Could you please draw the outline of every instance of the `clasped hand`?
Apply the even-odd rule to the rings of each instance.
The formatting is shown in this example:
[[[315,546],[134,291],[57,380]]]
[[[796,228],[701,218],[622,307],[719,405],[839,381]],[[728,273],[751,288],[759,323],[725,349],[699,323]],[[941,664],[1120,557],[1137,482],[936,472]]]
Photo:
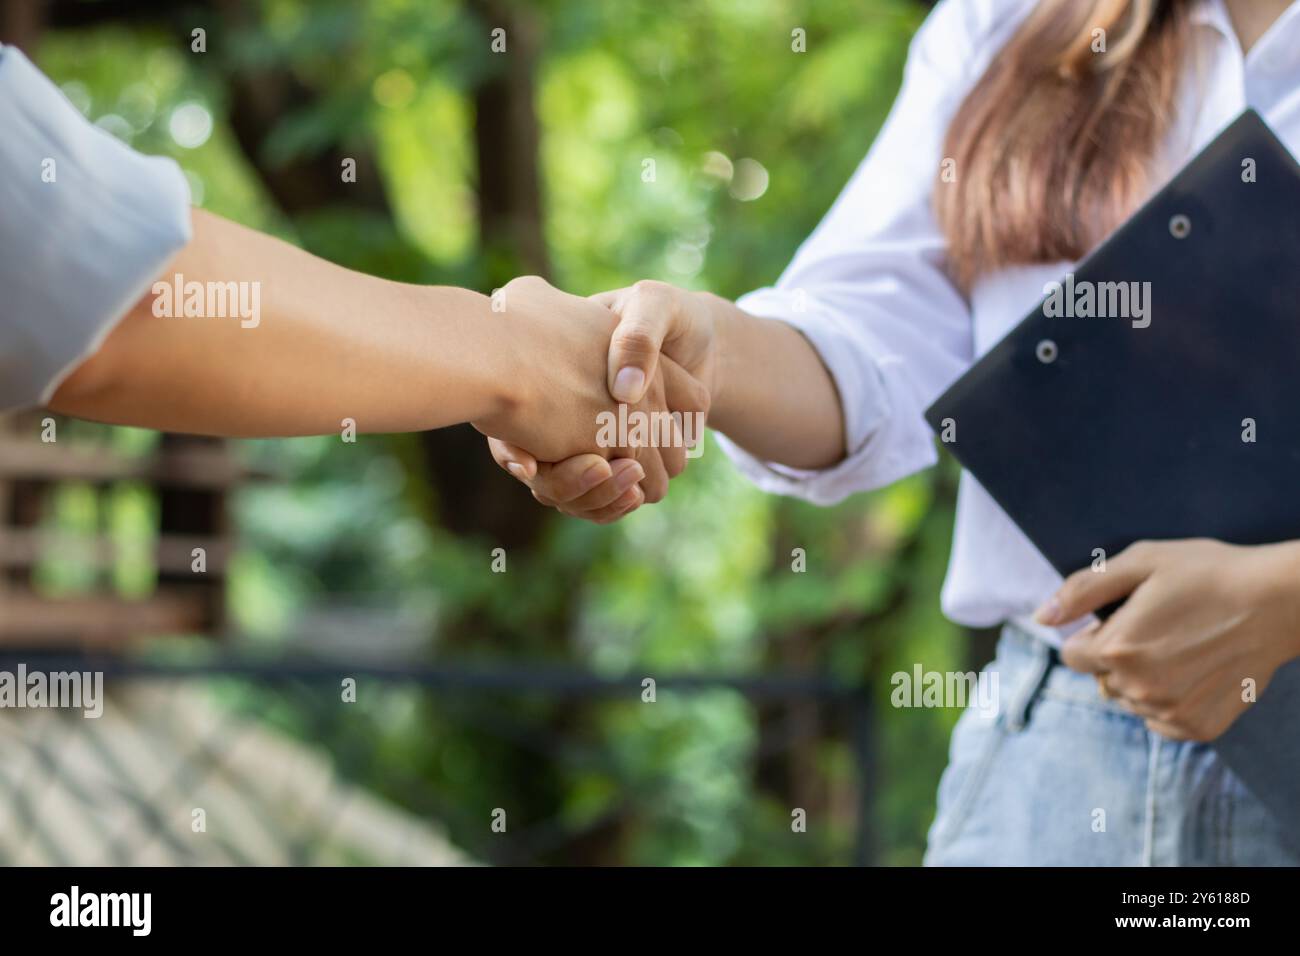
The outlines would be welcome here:
[[[565,294],[535,276],[515,279],[499,292],[505,341],[515,352],[509,368],[520,370],[519,382],[510,383],[509,398],[496,413],[472,424],[487,437],[494,459],[531,489],[539,503],[601,524],[616,520],[645,503],[663,499],[670,479],[686,469],[687,443],[703,437],[675,427],[659,431],[656,444],[600,442],[602,416],[625,404],[628,412],[652,416],[675,413],[701,421],[707,414],[717,374],[708,319],[682,308],[686,295],[664,284],[647,282],[587,299]]]

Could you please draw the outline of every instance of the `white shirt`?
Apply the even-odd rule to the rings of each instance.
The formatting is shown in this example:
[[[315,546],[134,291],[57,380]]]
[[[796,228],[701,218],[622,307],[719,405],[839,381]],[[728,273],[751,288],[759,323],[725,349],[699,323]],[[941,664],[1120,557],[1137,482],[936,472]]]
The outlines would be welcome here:
[[[749,293],[737,303],[748,313],[787,321],[809,338],[833,376],[843,403],[848,454],[844,461],[824,471],[802,472],[759,461],[723,438],[721,443],[743,472],[763,489],[829,505],[855,492],[878,488],[937,462],[936,445],[922,410],[1041,301],[1045,285],[1072,270],[1072,262],[1013,268],[984,277],[964,298],[945,271],[945,242],[932,209],[932,193],[946,130],[962,100],[1032,8],[1034,0],[943,0],[914,37],[899,97],[870,152],[819,227],[801,247],[775,287]],[[1293,3],[1245,57],[1222,0],[1200,0],[1193,11],[1195,37],[1179,99],[1177,118],[1164,146],[1154,185],[1162,183],[1250,105],[1259,112],[1294,153],[1300,153],[1300,2]],[[1060,585],[1061,577],[971,475],[963,472],[959,487],[953,547],[940,602],[946,615],[959,623],[984,627],[1030,614]],[[1033,469],[1035,452],[1026,452],[1025,467]]]
[[[65,377],[96,350],[111,328],[143,294],[190,237],[188,185],[178,166],[169,159],[141,155],[86,120],[63,95],[16,47],[0,47],[0,410],[45,403]]]

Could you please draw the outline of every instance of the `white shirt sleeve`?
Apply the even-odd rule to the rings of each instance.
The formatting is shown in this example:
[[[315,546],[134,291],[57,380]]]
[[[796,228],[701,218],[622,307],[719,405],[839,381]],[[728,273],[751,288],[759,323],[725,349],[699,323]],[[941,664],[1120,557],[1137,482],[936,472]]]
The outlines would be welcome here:
[[[801,497],[820,504],[832,504],[855,492],[880,487],[937,462],[933,435],[923,418],[924,409],[972,362],[972,322],[969,304],[951,281],[945,266],[946,244],[931,206],[947,125],[971,86],[977,25],[969,22],[980,2],[944,0],[913,38],[899,97],[869,153],[821,224],[801,247],[775,287],[761,289],[739,299],[738,306],[751,314],[782,320],[799,329],[819,353],[837,385],[845,419],[846,459],[829,469],[809,473],[761,461],[720,435],[720,443],[742,472],[764,490]]]
[[[61,93],[16,47],[0,47],[0,410],[46,403],[63,379],[96,350],[119,319],[141,296],[190,237],[189,187],[177,164],[168,159],[141,155],[86,120]]]

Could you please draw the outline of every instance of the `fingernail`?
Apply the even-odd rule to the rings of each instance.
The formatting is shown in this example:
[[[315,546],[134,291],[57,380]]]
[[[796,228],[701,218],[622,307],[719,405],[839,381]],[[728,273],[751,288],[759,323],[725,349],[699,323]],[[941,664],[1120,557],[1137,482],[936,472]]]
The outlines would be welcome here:
[[[609,477],[610,468],[604,462],[594,465],[584,472],[579,481],[580,492],[585,493],[598,485]]]
[[[631,466],[626,468],[619,474],[615,477],[615,486],[617,490],[622,491],[633,487],[646,476],[642,467],[639,463],[634,462]]]
[[[509,462],[506,466],[507,470],[515,477],[521,481],[525,481],[527,476],[523,467],[519,464],[515,462]]]
[[[623,367],[617,374],[614,382],[613,395],[616,400],[623,402],[631,402],[638,399],[645,383],[645,375],[640,369],[633,367]]]
[[[1035,612],[1035,619],[1038,623],[1050,626],[1061,622],[1062,606],[1057,596],[1053,596]]]

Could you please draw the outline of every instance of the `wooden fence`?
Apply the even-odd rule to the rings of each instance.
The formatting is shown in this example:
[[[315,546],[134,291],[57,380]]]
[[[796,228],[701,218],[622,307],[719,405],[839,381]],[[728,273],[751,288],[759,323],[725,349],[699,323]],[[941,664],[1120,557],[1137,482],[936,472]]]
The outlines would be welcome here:
[[[234,544],[227,508],[230,490],[247,476],[222,440],[191,436],[160,436],[150,451],[125,455],[107,441],[79,440],[70,423],[41,411],[0,418],[0,643],[15,646],[81,645],[114,646],[143,633],[221,633],[224,618],[226,569]],[[51,526],[49,507],[57,487],[78,482],[99,499],[120,481],[143,485],[156,503],[157,525],[151,556],[156,583],[150,594],[125,596],[114,588],[111,571],[120,557],[118,543],[105,527],[70,534]],[[62,557],[90,567],[94,584],[75,593],[54,593],[42,586],[38,570],[43,562]]]

